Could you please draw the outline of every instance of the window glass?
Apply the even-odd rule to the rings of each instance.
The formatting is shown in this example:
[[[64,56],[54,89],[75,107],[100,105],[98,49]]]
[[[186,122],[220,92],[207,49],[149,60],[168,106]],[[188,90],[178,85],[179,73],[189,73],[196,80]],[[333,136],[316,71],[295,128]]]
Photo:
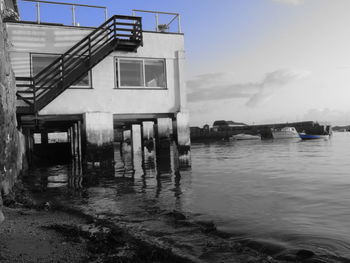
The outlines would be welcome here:
[[[72,84],[73,87],[90,87],[90,72],[87,73],[82,76],[82,77]],[[71,59],[72,63],[74,62],[75,58]],[[76,67],[77,65],[76,64],[72,65],[72,66]]]
[[[141,60],[123,60],[121,59],[119,63],[120,67],[120,85],[123,86],[127,86],[142,87],[144,86],[143,67],[143,61]]]
[[[116,59],[116,79],[118,87],[125,87],[158,88],[166,88],[165,60],[160,59]]]
[[[162,60],[146,60],[144,61],[145,65],[145,81],[146,87],[158,87],[165,88],[166,86],[165,78],[164,61]]]
[[[33,55],[32,58],[32,71],[34,77],[37,74],[50,64],[56,59],[58,58],[58,55],[49,55],[49,54],[44,56],[42,55]]]
[[[32,55],[32,72],[34,77],[37,74],[46,67],[59,57],[59,55],[54,55],[48,54],[42,55],[44,54],[35,54],[37,55]],[[90,87],[90,75],[91,74],[87,73],[80,79],[75,82],[72,86],[73,88],[76,87]]]

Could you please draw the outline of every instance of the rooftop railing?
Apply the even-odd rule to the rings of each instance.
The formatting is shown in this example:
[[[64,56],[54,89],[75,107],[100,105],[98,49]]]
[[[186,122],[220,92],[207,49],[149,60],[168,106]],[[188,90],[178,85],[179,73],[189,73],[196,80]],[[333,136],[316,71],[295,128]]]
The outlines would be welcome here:
[[[155,31],[158,32],[170,32],[170,28],[173,23],[177,20],[177,30],[173,30],[178,32],[176,33],[182,33],[181,26],[180,14],[176,13],[166,12],[155,11],[143,10],[133,9],[132,12],[134,17],[138,13],[146,13],[154,15],[155,21]],[[161,16],[165,16],[170,17],[169,21],[162,23],[159,22]]]
[[[144,30],[149,31],[163,32],[182,33],[181,25],[180,14],[176,13],[133,9],[131,14],[134,16],[138,15],[139,16],[141,15],[143,19]],[[108,12],[107,7],[103,6],[80,4],[77,3],[59,2],[43,0],[20,0],[23,2],[29,2],[35,4],[36,10],[36,18],[31,19],[36,19],[36,23],[40,24],[42,23],[46,23],[49,21],[44,21],[43,17],[46,17],[46,20],[52,20],[52,16],[50,19],[47,15],[47,7],[42,7],[45,5],[52,5],[69,6],[71,10],[71,25],[76,26],[80,26],[80,23],[77,22],[77,13],[76,11],[77,7],[81,7],[93,9],[103,9],[103,21],[106,21],[108,18]],[[65,10],[62,14],[65,18],[65,24],[69,18],[66,14]],[[57,18],[54,20],[58,19],[59,15],[55,9]],[[86,13],[85,16],[85,23],[90,23],[86,19]],[[79,18],[84,20],[84,16]],[[54,23],[58,23],[55,20]]]
[[[48,4],[57,5],[61,5],[70,6],[71,8],[71,13],[72,25],[74,26],[78,26],[79,24],[77,23],[76,16],[76,7],[82,7],[98,9],[103,9],[104,13],[104,20],[105,22],[108,18],[108,12],[107,7],[103,6],[89,5],[73,3],[59,2],[48,1],[40,0],[21,0],[24,2],[31,2],[35,3],[36,7],[36,21],[39,25],[42,21],[41,20],[41,5]]]

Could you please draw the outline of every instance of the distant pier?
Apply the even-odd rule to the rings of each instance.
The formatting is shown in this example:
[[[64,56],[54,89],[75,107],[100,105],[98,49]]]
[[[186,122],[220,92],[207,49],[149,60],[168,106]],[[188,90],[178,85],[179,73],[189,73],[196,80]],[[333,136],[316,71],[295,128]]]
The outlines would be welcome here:
[[[224,125],[210,129],[208,125],[206,125],[202,128],[198,127],[191,127],[191,141],[205,141],[228,140],[232,136],[240,133],[255,135],[260,134],[262,139],[271,139],[272,137],[271,129],[279,129],[285,127],[295,127],[298,132],[305,132],[311,134],[332,134],[332,129],[331,125],[324,125],[317,122],[311,121],[303,121],[305,122],[281,123],[273,124],[251,125],[246,125],[234,126]]]

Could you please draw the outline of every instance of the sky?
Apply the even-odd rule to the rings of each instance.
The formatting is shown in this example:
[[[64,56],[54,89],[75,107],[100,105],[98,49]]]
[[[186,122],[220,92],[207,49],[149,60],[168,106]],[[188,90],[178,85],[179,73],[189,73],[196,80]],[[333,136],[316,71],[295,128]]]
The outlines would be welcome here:
[[[109,14],[131,14],[131,9],[141,9],[174,12],[181,14],[182,29],[185,35],[187,89],[191,126],[202,126],[207,123],[211,125],[216,120],[229,120],[254,124],[302,121],[306,120],[327,121],[335,125],[350,125],[350,0],[344,0],[172,0],[73,0],[64,2],[75,2],[86,4],[107,6]],[[77,7],[77,20],[83,25],[99,25],[103,20],[102,10],[92,11]],[[44,21],[59,17],[63,20],[70,20],[69,8],[46,9],[43,5],[42,16]],[[33,3],[18,2],[23,20],[34,20],[35,12]]]

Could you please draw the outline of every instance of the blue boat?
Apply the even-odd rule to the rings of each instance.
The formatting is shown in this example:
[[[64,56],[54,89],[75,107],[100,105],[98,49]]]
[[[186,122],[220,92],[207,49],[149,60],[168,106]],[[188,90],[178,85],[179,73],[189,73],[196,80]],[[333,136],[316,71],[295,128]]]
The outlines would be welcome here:
[[[299,133],[300,138],[303,140],[319,139],[328,139],[329,137],[328,133],[327,135],[314,135],[303,133]]]

